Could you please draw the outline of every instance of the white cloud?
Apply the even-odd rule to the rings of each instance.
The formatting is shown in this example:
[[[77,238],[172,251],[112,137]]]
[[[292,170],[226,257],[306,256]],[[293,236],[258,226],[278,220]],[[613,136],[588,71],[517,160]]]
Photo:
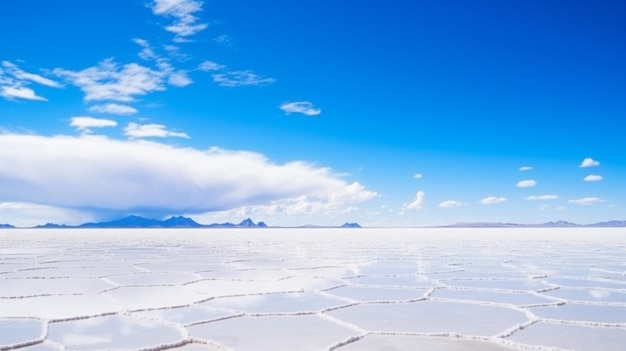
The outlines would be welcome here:
[[[32,82],[42,85],[55,88],[62,88],[61,84],[57,82],[39,75],[24,71],[14,64],[8,61],[3,61],[1,66],[5,69],[0,68],[0,96],[8,100],[20,99],[29,100],[48,101],[47,99],[36,94],[35,91],[27,86]]]
[[[249,86],[253,86],[266,85],[275,82],[274,78],[260,76],[249,70],[244,70],[242,71],[233,71],[222,73],[216,73],[212,75],[214,82],[221,86],[230,87]]]
[[[536,200],[542,201],[549,200],[555,200],[559,198],[557,195],[547,194],[545,195],[538,195],[528,196],[523,199],[532,201]]]
[[[232,151],[215,148],[204,150],[173,146],[145,140],[115,140],[102,136],[84,135],[79,137],[65,136],[51,137],[21,134],[0,134],[0,198],[5,202],[24,202],[110,215],[131,213],[159,215],[219,211],[250,206],[269,206],[278,211],[293,213],[305,213],[309,211],[346,211],[358,203],[376,197],[376,193],[368,190],[358,183],[347,183],[329,169],[298,161],[281,164],[273,163],[261,154],[244,151]]]
[[[599,166],[600,164],[599,162],[591,158],[585,158],[582,162],[579,167],[583,168]]]
[[[152,60],[158,58],[154,51],[149,44],[147,40],[139,38],[134,38],[133,41],[135,43],[142,47],[142,51],[139,53],[139,57],[145,60]]]
[[[316,116],[321,113],[321,109],[314,107],[312,103],[307,101],[298,101],[294,102],[283,103],[279,108],[288,114],[293,113],[299,113],[303,114],[307,116]]]
[[[416,173],[413,177],[416,179],[421,179],[423,178],[423,174],[419,173]]]
[[[193,83],[193,82],[187,75],[186,71],[179,70],[170,74],[168,77],[168,83],[171,85],[178,87],[183,87]]]
[[[522,180],[522,181],[517,182],[516,187],[524,188],[533,187],[538,183],[534,180]]]
[[[444,208],[451,208],[463,206],[465,204],[455,200],[447,200],[439,204],[439,207]]]
[[[218,43],[223,45],[230,46],[232,43],[232,39],[230,36],[223,34],[214,38],[214,41]]]
[[[202,1],[188,0],[156,0],[151,4],[151,8],[154,14],[169,17],[174,17],[174,23],[165,27],[166,30],[176,34],[174,41],[180,42],[189,41],[185,37],[193,35],[207,28],[207,23],[197,23],[198,18],[193,14],[202,10]]]
[[[57,82],[39,75],[23,71],[16,65],[8,61],[3,61],[2,64],[7,70],[6,72],[12,75],[18,80],[26,80],[30,81],[46,86],[56,88],[60,88],[63,86]]]
[[[71,121],[70,126],[77,128],[77,129],[86,133],[91,133],[91,128],[113,127],[117,126],[117,122],[113,120],[106,119],[102,119],[86,116],[82,117],[71,117]]]
[[[166,137],[171,137],[190,138],[186,133],[170,131],[164,125],[156,124],[140,124],[131,122],[125,127],[124,132],[125,135],[131,138]]]
[[[198,68],[203,71],[215,71],[224,69],[226,66],[217,63],[212,61],[207,60],[201,63]]]
[[[587,175],[584,179],[584,181],[591,182],[601,181],[603,178],[602,176],[598,175]]]
[[[0,91],[0,96],[10,100],[16,98],[29,100],[48,101],[47,99],[36,94],[34,90],[26,87],[14,86],[3,86]]]
[[[108,104],[91,106],[88,110],[91,112],[104,113],[122,115],[131,115],[137,113],[137,109],[127,105],[118,104],[114,103],[110,103]]]
[[[597,197],[584,197],[586,198],[568,200],[570,201],[567,202],[579,205],[591,205],[604,202],[606,201]]]
[[[523,166],[519,168],[519,171],[528,171],[533,169],[533,167],[529,166]]]
[[[165,90],[164,81],[167,72],[158,71],[135,63],[127,64],[121,67],[110,58],[101,62],[96,66],[79,71],[71,71],[59,68],[52,71],[57,75],[66,79],[81,89],[85,94],[85,101],[100,100],[109,100],[127,102],[134,101],[136,96],[145,95],[152,92]]]
[[[489,196],[480,200],[480,203],[484,205],[496,204],[498,203],[505,202],[507,199],[504,197]]]
[[[415,198],[412,202],[405,204],[404,203],[403,209],[414,209],[419,210],[423,207],[425,195],[424,191],[419,190],[416,194]]]

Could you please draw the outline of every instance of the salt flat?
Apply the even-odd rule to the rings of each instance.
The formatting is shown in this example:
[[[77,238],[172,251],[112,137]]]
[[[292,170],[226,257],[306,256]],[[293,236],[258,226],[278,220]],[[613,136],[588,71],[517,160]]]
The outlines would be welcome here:
[[[19,229],[0,230],[0,350],[300,350],[622,350],[626,342],[626,229],[569,228],[565,229],[267,229],[89,229],[41,230]]]

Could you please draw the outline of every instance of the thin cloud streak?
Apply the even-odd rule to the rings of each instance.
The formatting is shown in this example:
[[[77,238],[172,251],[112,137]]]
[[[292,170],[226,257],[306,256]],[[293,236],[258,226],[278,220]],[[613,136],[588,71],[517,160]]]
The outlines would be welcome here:
[[[283,103],[279,108],[288,114],[293,113],[298,113],[303,114],[307,116],[316,116],[322,113],[321,109],[315,107],[311,102],[305,101],[297,101],[293,102]]]
[[[157,138],[175,137],[189,139],[189,137],[186,133],[180,132],[176,132],[168,130],[166,126],[158,124],[140,124],[132,122],[125,127],[124,132],[125,135],[131,138],[142,138],[159,137]]]

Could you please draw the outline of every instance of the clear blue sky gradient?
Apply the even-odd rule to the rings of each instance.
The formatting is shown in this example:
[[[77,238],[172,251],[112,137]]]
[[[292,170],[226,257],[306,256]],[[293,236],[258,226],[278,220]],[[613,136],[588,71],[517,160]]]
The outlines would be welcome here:
[[[349,220],[372,226],[411,226],[447,224],[462,221],[501,221],[533,223],[564,219],[582,224],[626,217],[626,4],[622,1],[304,1],[182,0],[168,2],[201,5],[192,24],[207,24],[206,29],[178,37],[166,29],[177,17],[155,14],[153,1],[141,0],[46,1],[26,0],[3,3],[0,14],[0,86],[16,85],[12,66],[63,85],[61,89],[25,79],[20,83],[48,101],[10,96],[10,92],[0,96],[0,134],[36,135],[50,139],[60,135],[81,139],[86,133],[69,125],[72,117],[83,116],[117,121],[116,128],[92,128],[91,134],[131,143],[150,141],[179,149],[253,151],[277,166],[300,160],[316,169],[330,169],[328,177],[349,185],[358,182],[366,193],[361,199],[344,201],[307,213],[289,211],[289,204],[271,212],[264,206],[309,195],[304,185],[301,193],[236,201],[213,210],[153,211],[161,216],[187,214],[202,222],[240,220],[248,216],[276,225],[339,224]],[[132,101],[91,100],[60,71],[81,71],[110,58],[120,66],[133,63],[154,68],[157,61],[138,57],[142,49],[133,39],[144,39],[156,55],[176,70],[183,70],[190,82],[186,86],[163,85],[163,89],[132,96]],[[141,213],[138,207],[123,209],[107,205],[69,205],[44,197],[22,197],[0,190],[0,223],[78,222]],[[266,82],[222,86],[212,75],[219,71],[203,71],[198,67],[207,60],[223,65],[220,72],[249,71]],[[130,137],[123,132],[129,123],[158,125],[189,137]],[[279,107],[287,102],[309,102],[320,114],[287,113]],[[116,103],[137,109],[131,116],[94,111],[93,106]],[[0,172],[0,187],[8,187],[29,175],[6,169]],[[38,162],[17,146],[0,152],[24,163]],[[600,162],[596,167],[579,167],[586,157]],[[524,188],[516,186],[522,180],[536,180],[536,186]],[[553,200],[528,200],[529,196],[557,195]],[[425,194],[421,202],[410,206],[420,190]],[[598,181],[583,181],[589,174],[603,177]],[[499,198],[489,205],[480,202],[487,197]],[[519,171],[521,166],[531,166],[533,170]]]

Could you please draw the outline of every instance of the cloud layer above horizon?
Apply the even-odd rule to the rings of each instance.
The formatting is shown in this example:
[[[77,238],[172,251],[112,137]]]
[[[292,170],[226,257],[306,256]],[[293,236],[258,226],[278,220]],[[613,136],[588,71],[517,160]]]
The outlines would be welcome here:
[[[378,194],[364,188],[360,183],[347,183],[329,169],[297,161],[276,165],[259,153],[212,148],[208,150],[178,147],[146,140],[116,140],[101,136],[85,134],[81,136],[44,136],[20,134],[0,134],[0,183],[4,185],[0,190],[0,198],[6,201],[33,203],[95,213],[124,214],[130,213],[162,215],[184,213],[201,213],[209,211],[226,210],[239,207],[284,202],[280,210],[298,214],[289,204],[314,211],[316,207],[307,203],[314,203],[321,209],[342,208],[373,198]],[[19,149],[20,153],[9,151]]]

